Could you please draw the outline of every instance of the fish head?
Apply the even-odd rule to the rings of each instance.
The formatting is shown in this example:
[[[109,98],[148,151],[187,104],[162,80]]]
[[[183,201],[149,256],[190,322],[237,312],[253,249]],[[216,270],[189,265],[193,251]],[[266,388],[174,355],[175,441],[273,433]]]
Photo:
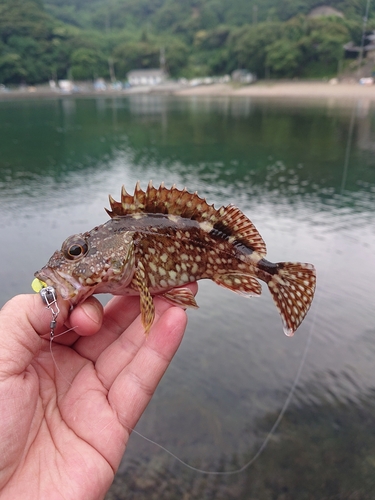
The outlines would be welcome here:
[[[53,286],[60,297],[69,301],[72,306],[81,302],[94,293],[104,293],[108,292],[115,293],[116,288],[125,288],[130,282],[135,271],[133,239],[130,232],[115,233],[98,227],[88,233],[72,235],[65,240],[60,250],[55,251],[45,266],[35,273],[35,277],[44,282],[49,286]]]

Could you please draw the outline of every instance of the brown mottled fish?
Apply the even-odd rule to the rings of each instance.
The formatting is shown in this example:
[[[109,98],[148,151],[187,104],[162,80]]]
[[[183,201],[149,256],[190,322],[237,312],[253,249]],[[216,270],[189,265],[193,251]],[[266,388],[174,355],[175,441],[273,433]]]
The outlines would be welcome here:
[[[150,330],[154,317],[153,295],[160,295],[172,303],[185,307],[197,307],[193,294],[184,284],[207,278],[224,287],[247,296],[259,295],[262,291],[258,279],[266,282],[282,318],[285,333],[290,336],[299,327],[311,304],[315,289],[316,278],[314,266],[310,264],[280,262],[275,264],[265,260],[266,246],[254,225],[239,209],[232,205],[216,209],[195,193],[191,194],[185,189],[181,191],[174,186],[168,190],[163,184],[157,189],[150,182],[145,192],[137,182],[134,195],[128,194],[123,186],[120,203],[109,197],[111,210],[107,210],[111,220],[83,234],[73,235],[66,239],[60,250],[55,252],[45,267],[34,274],[37,278],[54,287],[60,296],[74,305],[96,293],[110,293],[114,295],[140,295],[141,316],[146,333]]]

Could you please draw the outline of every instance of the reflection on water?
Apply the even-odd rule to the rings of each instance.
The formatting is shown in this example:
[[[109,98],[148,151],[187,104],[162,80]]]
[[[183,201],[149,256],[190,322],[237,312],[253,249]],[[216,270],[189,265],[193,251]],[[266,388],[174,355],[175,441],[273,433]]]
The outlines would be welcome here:
[[[293,339],[287,339],[282,332],[281,323],[267,290],[262,297],[248,301],[209,282],[202,282],[197,300],[201,309],[190,313],[188,329],[183,344],[137,428],[193,464],[217,468],[221,458],[228,469],[234,456],[240,465],[273,423],[295,377],[309,333],[311,343],[293,408],[277,436],[283,446],[274,444],[241,481],[247,484],[258,484],[253,496],[266,495],[267,475],[282,464],[290,483],[276,483],[275,490],[288,488],[291,498],[301,498],[302,484],[318,482],[321,472],[316,462],[327,463],[329,432],[349,409],[348,397],[357,409],[358,424],[371,431],[366,414],[374,385],[373,362],[375,339],[373,304],[375,228],[375,114],[372,106],[359,102],[350,110],[323,104],[315,107],[262,102],[251,99],[177,99],[158,96],[134,96],[130,98],[65,99],[0,103],[0,182],[1,226],[0,267],[3,286],[0,292],[0,304],[16,293],[29,292],[32,276],[69,234],[86,230],[106,220],[103,209],[109,192],[117,198],[123,183],[131,190],[136,181],[184,185],[216,204],[235,203],[253,220],[267,243],[270,260],[300,260],[314,263],[318,271],[318,290],[312,309]],[[133,435],[121,470],[126,471],[136,459],[139,482],[144,468],[168,482],[169,469],[178,466],[161,451]],[[321,423],[311,432],[314,454],[304,454],[305,469],[296,466],[304,436],[321,408]],[[351,427],[338,424],[345,458],[350,452]],[[216,498],[232,498],[226,481],[216,480]],[[359,464],[352,474],[363,479],[362,492],[368,491],[367,472]],[[371,453],[352,448],[354,456],[361,456],[371,468]],[[296,447],[283,444],[295,427]],[[200,479],[195,478],[180,488],[198,487]],[[321,496],[336,494],[327,483]],[[350,478],[350,466],[341,473]],[[182,468],[174,469],[180,478]]]
[[[371,499],[375,490],[374,456],[375,444],[375,432],[373,422],[375,394],[373,390],[364,395],[361,401],[333,402],[321,394],[315,404],[293,405],[285,416],[278,431],[261,458],[242,474],[225,476],[200,475],[178,464],[171,465],[165,457],[151,458],[148,464],[136,460],[115,478],[115,482],[106,498],[112,500],[125,498],[131,500],[140,498],[172,500],[183,498],[183,492],[188,492],[188,499],[214,498],[220,500],[276,499],[281,500],[337,498],[344,499],[348,498]],[[251,455],[239,456],[235,454],[230,457],[226,456],[217,461],[217,470],[231,470],[239,468]],[[257,422],[258,433],[266,435],[276,418],[276,414],[268,414]]]

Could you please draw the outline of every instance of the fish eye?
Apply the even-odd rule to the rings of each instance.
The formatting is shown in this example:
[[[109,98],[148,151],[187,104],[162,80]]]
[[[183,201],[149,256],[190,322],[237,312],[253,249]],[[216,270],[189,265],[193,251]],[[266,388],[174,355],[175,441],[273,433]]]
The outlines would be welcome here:
[[[86,242],[82,237],[74,236],[67,239],[64,243],[62,249],[64,255],[67,259],[71,260],[75,260],[80,258],[84,256],[88,251],[88,246]]]

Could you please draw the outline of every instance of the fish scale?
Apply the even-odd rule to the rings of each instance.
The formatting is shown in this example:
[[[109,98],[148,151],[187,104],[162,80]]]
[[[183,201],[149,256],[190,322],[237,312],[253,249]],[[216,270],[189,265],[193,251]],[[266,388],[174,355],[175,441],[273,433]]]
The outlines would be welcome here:
[[[138,182],[132,195],[122,188],[120,202],[110,197],[109,221],[83,234],[70,236],[35,276],[56,289],[58,294],[73,305],[80,303],[92,294],[109,293],[116,295],[139,295],[142,321],[147,334],[155,318],[153,296],[158,295],[172,303],[184,307],[197,307],[194,296],[186,284],[203,279],[210,279],[219,285],[246,296],[261,295],[260,279],[267,284],[283,322],[284,332],[292,336],[304,318],[311,304],[315,292],[316,278],[315,268],[312,264],[282,262],[273,263],[266,260],[266,245],[252,222],[233,204],[217,209],[195,193],[173,187],[167,189],[162,183],[157,189],[150,183],[144,192]]]

